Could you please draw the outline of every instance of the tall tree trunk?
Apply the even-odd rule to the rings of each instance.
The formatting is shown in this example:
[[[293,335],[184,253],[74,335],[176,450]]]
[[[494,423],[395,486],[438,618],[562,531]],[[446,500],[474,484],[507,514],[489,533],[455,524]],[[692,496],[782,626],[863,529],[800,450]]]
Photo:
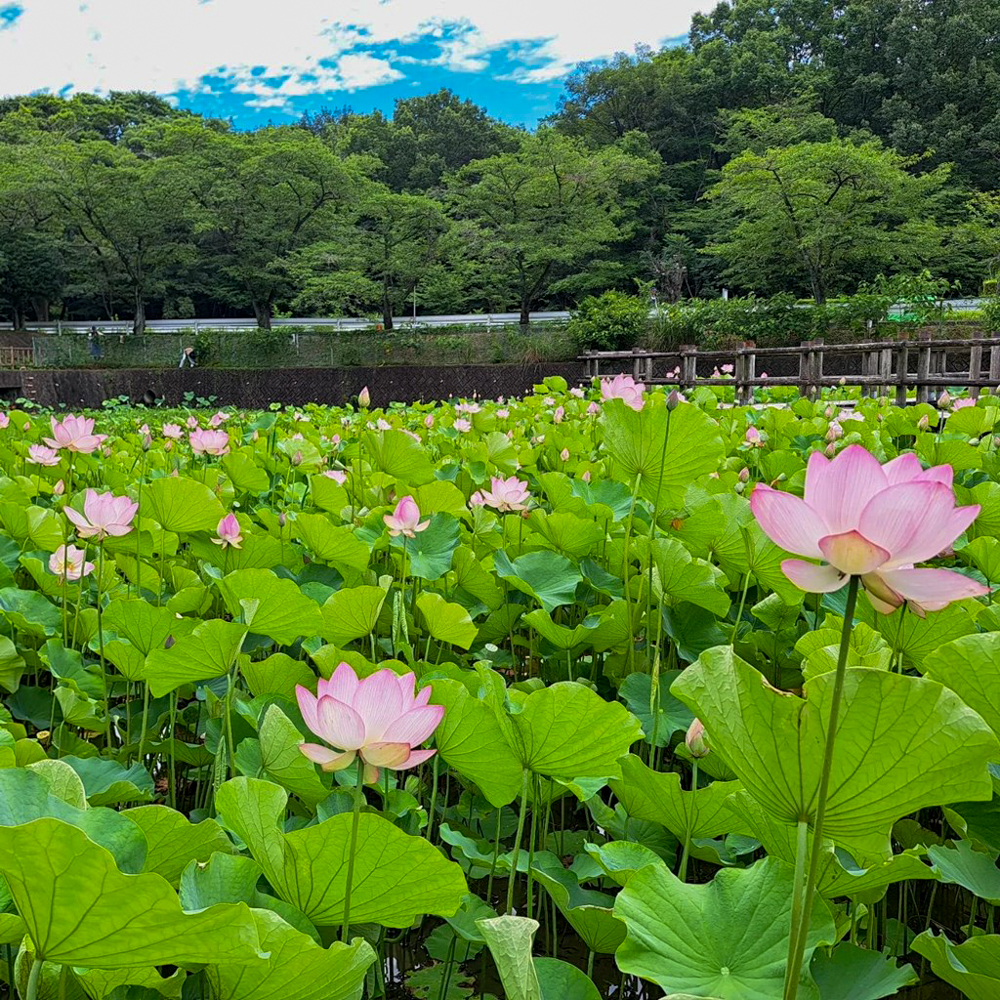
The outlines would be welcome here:
[[[24,327],[24,316],[22,311],[16,303],[12,305],[12,326],[14,331],[22,330]]]
[[[520,307],[520,318],[519,322],[522,327],[528,327],[530,324],[530,302],[523,300]]]
[[[391,302],[387,290],[383,289],[382,311],[383,317],[383,327],[385,331],[391,331],[393,328],[393,315]]]
[[[39,322],[48,322],[50,318],[50,304],[48,300],[43,298],[36,298],[32,300],[36,319]]]
[[[270,301],[262,302],[256,299],[252,299],[252,305],[259,330],[272,330],[272,306]]]
[[[145,332],[146,322],[146,310],[143,292],[140,287],[135,287],[135,306],[133,324],[133,334],[142,336]]]

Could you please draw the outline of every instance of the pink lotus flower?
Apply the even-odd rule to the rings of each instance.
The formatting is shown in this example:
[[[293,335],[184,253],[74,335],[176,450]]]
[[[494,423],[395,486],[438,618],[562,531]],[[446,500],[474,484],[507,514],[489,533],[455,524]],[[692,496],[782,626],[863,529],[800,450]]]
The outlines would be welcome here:
[[[216,428],[231,418],[231,414],[222,411],[218,411],[209,419],[209,426],[212,428]],[[301,414],[295,414],[296,419],[303,419]]]
[[[178,424],[168,423],[162,426],[162,432],[164,437],[170,439],[179,440],[183,435],[183,430]]]
[[[465,433],[469,432],[472,427],[471,423],[467,419],[459,418],[454,421],[453,425],[454,429],[460,432]]]
[[[469,498],[469,506],[472,507],[485,505],[485,500],[481,491],[476,490]]]
[[[347,480],[347,472],[340,470],[325,470],[324,476],[337,482],[338,484],[343,485]]]
[[[591,402],[588,407],[587,414],[591,416],[597,416],[600,412],[600,406],[595,402]]]
[[[0,430],[5,429],[9,426],[10,420],[9,415],[5,413],[0,413]]]
[[[975,407],[977,404],[976,400],[968,397],[965,397],[954,400],[952,407],[953,411],[969,407]]]
[[[496,416],[500,419],[505,419],[509,418],[510,414],[509,410],[505,408],[501,408],[496,411]]]
[[[106,440],[106,435],[93,435],[94,419],[69,414],[60,422],[53,416],[50,420],[53,437],[45,439],[46,444],[53,449],[62,449],[81,454],[91,454]]]
[[[27,461],[32,464],[49,467],[58,465],[60,461],[60,457],[57,451],[44,445],[38,444],[31,444],[28,449]]]
[[[125,497],[116,497],[111,492],[100,494],[88,488],[85,497],[83,514],[70,507],[65,508],[67,516],[76,527],[80,536],[86,538],[93,537],[99,541],[108,536],[123,536],[132,530],[132,522],[138,509],[138,504]]]
[[[348,663],[341,663],[329,680],[320,679],[316,697],[301,685],[296,685],[296,696],[303,719],[310,731],[338,750],[314,743],[302,743],[299,748],[304,755],[327,771],[341,770],[351,765],[359,755],[364,766],[364,780],[369,783],[378,781],[380,767],[396,770],[411,768],[429,759],[437,751],[412,749],[429,738],[443,718],[445,708],[428,704],[432,691],[428,685],[414,696],[415,674],[398,675],[389,669],[383,669],[360,681]]]
[[[492,477],[490,491],[482,491],[483,503],[500,511],[522,511],[527,509],[529,497],[528,484],[514,476],[508,478]]]
[[[194,430],[199,427],[199,423],[196,417],[192,415],[187,418],[186,425],[190,430]]]
[[[565,410],[563,406],[559,406],[554,410],[553,415],[553,419],[554,423],[561,423],[564,418],[565,414]]]
[[[227,432],[215,430],[196,430],[191,432],[189,439],[193,452],[197,455],[223,456],[229,453],[229,436]]]
[[[746,442],[752,447],[763,447],[763,439],[761,433],[757,427],[751,424],[747,428],[745,435]]]
[[[230,546],[237,549],[241,548],[242,537],[240,525],[234,513],[230,513],[221,519],[217,527],[217,538],[212,539],[213,543],[219,545],[224,549]]]
[[[628,406],[637,411],[641,410],[644,405],[643,394],[645,390],[645,384],[635,382],[631,376],[620,374],[611,379],[605,379],[601,381],[601,392],[603,400],[620,399]]]
[[[388,527],[390,536],[395,537],[400,535],[410,538],[414,538],[416,533],[424,531],[429,525],[429,520],[420,522],[420,509],[412,496],[406,496],[400,500],[392,514],[383,515],[383,520]]]
[[[585,392],[581,387],[575,386],[571,387],[569,391],[572,396],[576,398],[584,398]]]
[[[57,576],[64,577],[68,581],[77,581],[93,572],[95,567],[93,563],[87,562],[85,558],[85,550],[79,549],[72,545],[62,545],[51,556],[48,564],[50,571]]]
[[[769,377],[767,373],[762,371],[759,377],[763,380],[767,380]]]
[[[734,368],[733,364],[723,364],[721,367],[721,372],[724,374],[731,374],[734,372]]]
[[[887,615],[905,602],[919,615],[946,607],[952,601],[983,595],[989,590],[964,575],[941,569],[914,568],[915,564],[934,558],[950,546],[978,515],[980,506],[954,507],[951,466],[944,465],[925,470],[913,453],[904,454],[882,466],[868,451],[852,444],[831,462],[819,453],[811,454],[807,468],[804,499],[759,484],[750,500],[754,514],[766,534],[784,550],[825,563],[819,565],[799,559],[785,560],[781,569],[794,584],[806,592],[823,593],[839,590],[850,576],[859,576],[875,610]]]

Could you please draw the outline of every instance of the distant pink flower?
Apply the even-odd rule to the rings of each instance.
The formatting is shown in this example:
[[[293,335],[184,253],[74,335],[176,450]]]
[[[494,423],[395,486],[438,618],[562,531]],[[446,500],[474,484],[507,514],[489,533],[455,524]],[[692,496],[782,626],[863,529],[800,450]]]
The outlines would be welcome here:
[[[731,364],[723,364],[721,367],[721,372],[724,374],[732,374],[734,370],[734,366]]]
[[[480,506],[484,506],[486,502],[481,491],[476,490],[469,498],[469,507]]]
[[[570,457],[570,452],[568,448],[564,448],[560,454],[560,459],[564,462],[568,461]]]
[[[635,382],[631,376],[620,374],[611,379],[605,379],[601,381],[601,392],[603,400],[620,399],[628,406],[637,411],[641,410],[644,405],[643,394],[645,390],[645,384]]]
[[[554,410],[553,415],[553,419],[554,423],[561,423],[565,415],[565,410],[563,406],[559,406]]]
[[[425,416],[423,423],[425,427],[429,429],[433,427],[435,422],[434,417],[431,413]]]
[[[48,565],[51,572],[57,576],[64,577],[68,581],[77,581],[93,572],[95,565],[85,560],[85,550],[77,548],[72,545],[62,545],[51,555]]]
[[[767,373],[762,371],[759,377],[763,380],[767,380],[769,377]]]
[[[455,412],[473,415],[481,411],[481,406],[477,403],[460,403],[455,406]]]
[[[10,420],[9,415],[5,413],[0,413],[0,430],[5,429],[9,426]]]
[[[85,497],[83,514],[68,506],[65,509],[66,514],[76,527],[80,536],[86,538],[92,537],[99,541],[109,536],[123,536],[132,530],[132,522],[138,509],[138,504],[125,497],[116,497],[111,492],[100,494],[88,488]]]
[[[581,387],[575,386],[571,387],[569,391],[572,396],[576,398],[584,398],[585,394],[584,390]]]
[[[466,433],[470,431],[472,426],[468,419],[460,418],[454,421],[453,426],[458,432]]]
[[[189,440],[193,451],[196,455],[224,456],[229,453],[229,436],[227,432],[215,430],[196,430],[191,432]]]
[[[952,407],[953,410],[957,410],[969,407],[974,407],[977,405],[976,400],[968,397],[965,397],[954,400]]]
[[[746,442],[752,447],[763,447],[763,439],[761,433],[757,427],[751,424],[747,428],[745,435]]]
[[[217,527],[217,537],[212,539],[213,543],[219,545],[223,548],[229,547],[240,549],[243,538],[240,525],[234,513],[230,513],[221,519]]]
[[[554,398],[550,396],[545,396],[542,401],[546,407],[550,407],[554,406],[555,402]]]
[[[588,407],[587,414],[591,416],[597,416],[600,412],[600,406],[595,402],[591,402]]]
[[[827,442],[833,442],[843,437],[844,431],[841,425],[836,421],[832,421],[829,425],[826,437]]]
[[[106,435],[93,435],[94,419],[69,414],[60,422],[54,416],[49,419],[53,437],[45,439],[46,444],[53,449],[65,449],[71,452],[83,454],[91,454],[105,441]]]
[[[500,419],[505,419],[509,418],[510,414],[509,410],[505,408],[501,408],[496,411],[496,416]]]
[[[429,524],[429,520],[421,522],[419,507],[412,496],[405,496],[398,502],[392,514],[383,515],[384,523],[388,526],[390,536],[396,537],[400,535],[409,538],[414,538],[416,533],[426,530]]]
[[[40,444],[31,444],[28,449],[27,461],[32,464],[49,467],[58,465],[60,461],[60,457],[57,451],[53,449]]]
[[[65,482],[61,479],[56,482],[53,488],[53,494],[56,496],[62,496],[65,491]]]
[[[502,512],[522,511],[527,509],[529,494],[527,482],[519,480],[515,475],[508,478],[492,477],[491,482],[491,489],[482,491],[483,503]]]
[[[379,779],[379,768],[402,770],[421,764],[434,755],[435,749],[413,749],[427,740],[442,721],[445,707],[428,705],[433,690],[428,685],[415,695],[415,674],[398,675],[390,669],[380,670],[360,681],[348,663],[341,663],[329,680],[319,679],[316,697],[300,684],[296,686],[297,702],[306,726],[330,746],[304,742],[299,751],[326,771],[338,771],[350,766],[359,755],[364,767],[364,781],[374,783]]]
[[[196,430],[199,426],[199,422],[195,416],[192,415],[187,418],[186,422],[186,426],[191,430]]]
[[[590,470],[586,470],[581,477],[583,481],[589,483],[592,477]]]
[[[392,429],[392,426],[389,422],[382,418],[379,418],[376,423],[376,428],[381,431],[384,431]]]
[[[324,471],[324,475],[328,478],[333,480],[342,486],[347,480],[347,474],[345,471],[332,469]]]
[[[948,548],[979,514],[980,506],[955,507],[951,466],[941,465],[924,471],[917,457],[909,452],[883,465],[859,445],[848,446],[833,462],[816,452],[809,457],[803,499],[759,484],[750,501],[754,514],[767,535],[781,548],[809,559],[824,560],[822,565],[797,559],[783,561],[781,570],[800,589],[817,594],[839,590],[851,575],[859,577],[876,610],[887,615],[906,602],[917,615],[943,608],[953,601],[986,594],[989,590],[970,578],[948,570],[915,568],[915,564],[934,558]]]
[[[183,435],[183,430],[179,425],[172,423],[167,423],[162,426],[162,432],[164,437],[170,439],[179,440]]]

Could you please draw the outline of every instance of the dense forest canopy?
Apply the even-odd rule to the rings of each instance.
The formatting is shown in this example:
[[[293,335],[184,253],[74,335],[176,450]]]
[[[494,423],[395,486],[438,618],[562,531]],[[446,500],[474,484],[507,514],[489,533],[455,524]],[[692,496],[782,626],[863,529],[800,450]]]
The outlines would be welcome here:
[[[516,129],[447,91],[397,101],[393,115],[324,109],[295,123],[243,133],[144,93],[0,98],[0,312],[10,320],[131,317],[140,331],[147,317],[254,315],[264,329],[277,314],[345,313],[381,316],[388,329],[400,311],[449,312],[570,307],[592,292],[653,286],[662,297],[789,292],[825,300],[884,274],[929,271],[974,295],[1000,260],[1000,9],[992,0],[727,0],[693,21],[687,44],[580,66],[568,80],[558,109],[533,130]]]

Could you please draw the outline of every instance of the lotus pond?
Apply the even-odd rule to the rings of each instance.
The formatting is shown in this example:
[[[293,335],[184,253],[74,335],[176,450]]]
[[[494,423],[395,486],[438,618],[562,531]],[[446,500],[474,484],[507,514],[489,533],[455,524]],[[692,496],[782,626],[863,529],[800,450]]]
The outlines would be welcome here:
[[[725,388],[697,390],[688,400],[621,380],[581,389],[551,378],[523,400],[247,412],[114,409],[87,417],[8,410],[0,419],[0,980],[24,1000],[141,1000],[595,999],[850,1000],[1000,996],[1000,797],[1000,611],[991,591],[1000,581],[1000,397],[899,409],[880,399],[789,401],[787,406],[736,408]]]

